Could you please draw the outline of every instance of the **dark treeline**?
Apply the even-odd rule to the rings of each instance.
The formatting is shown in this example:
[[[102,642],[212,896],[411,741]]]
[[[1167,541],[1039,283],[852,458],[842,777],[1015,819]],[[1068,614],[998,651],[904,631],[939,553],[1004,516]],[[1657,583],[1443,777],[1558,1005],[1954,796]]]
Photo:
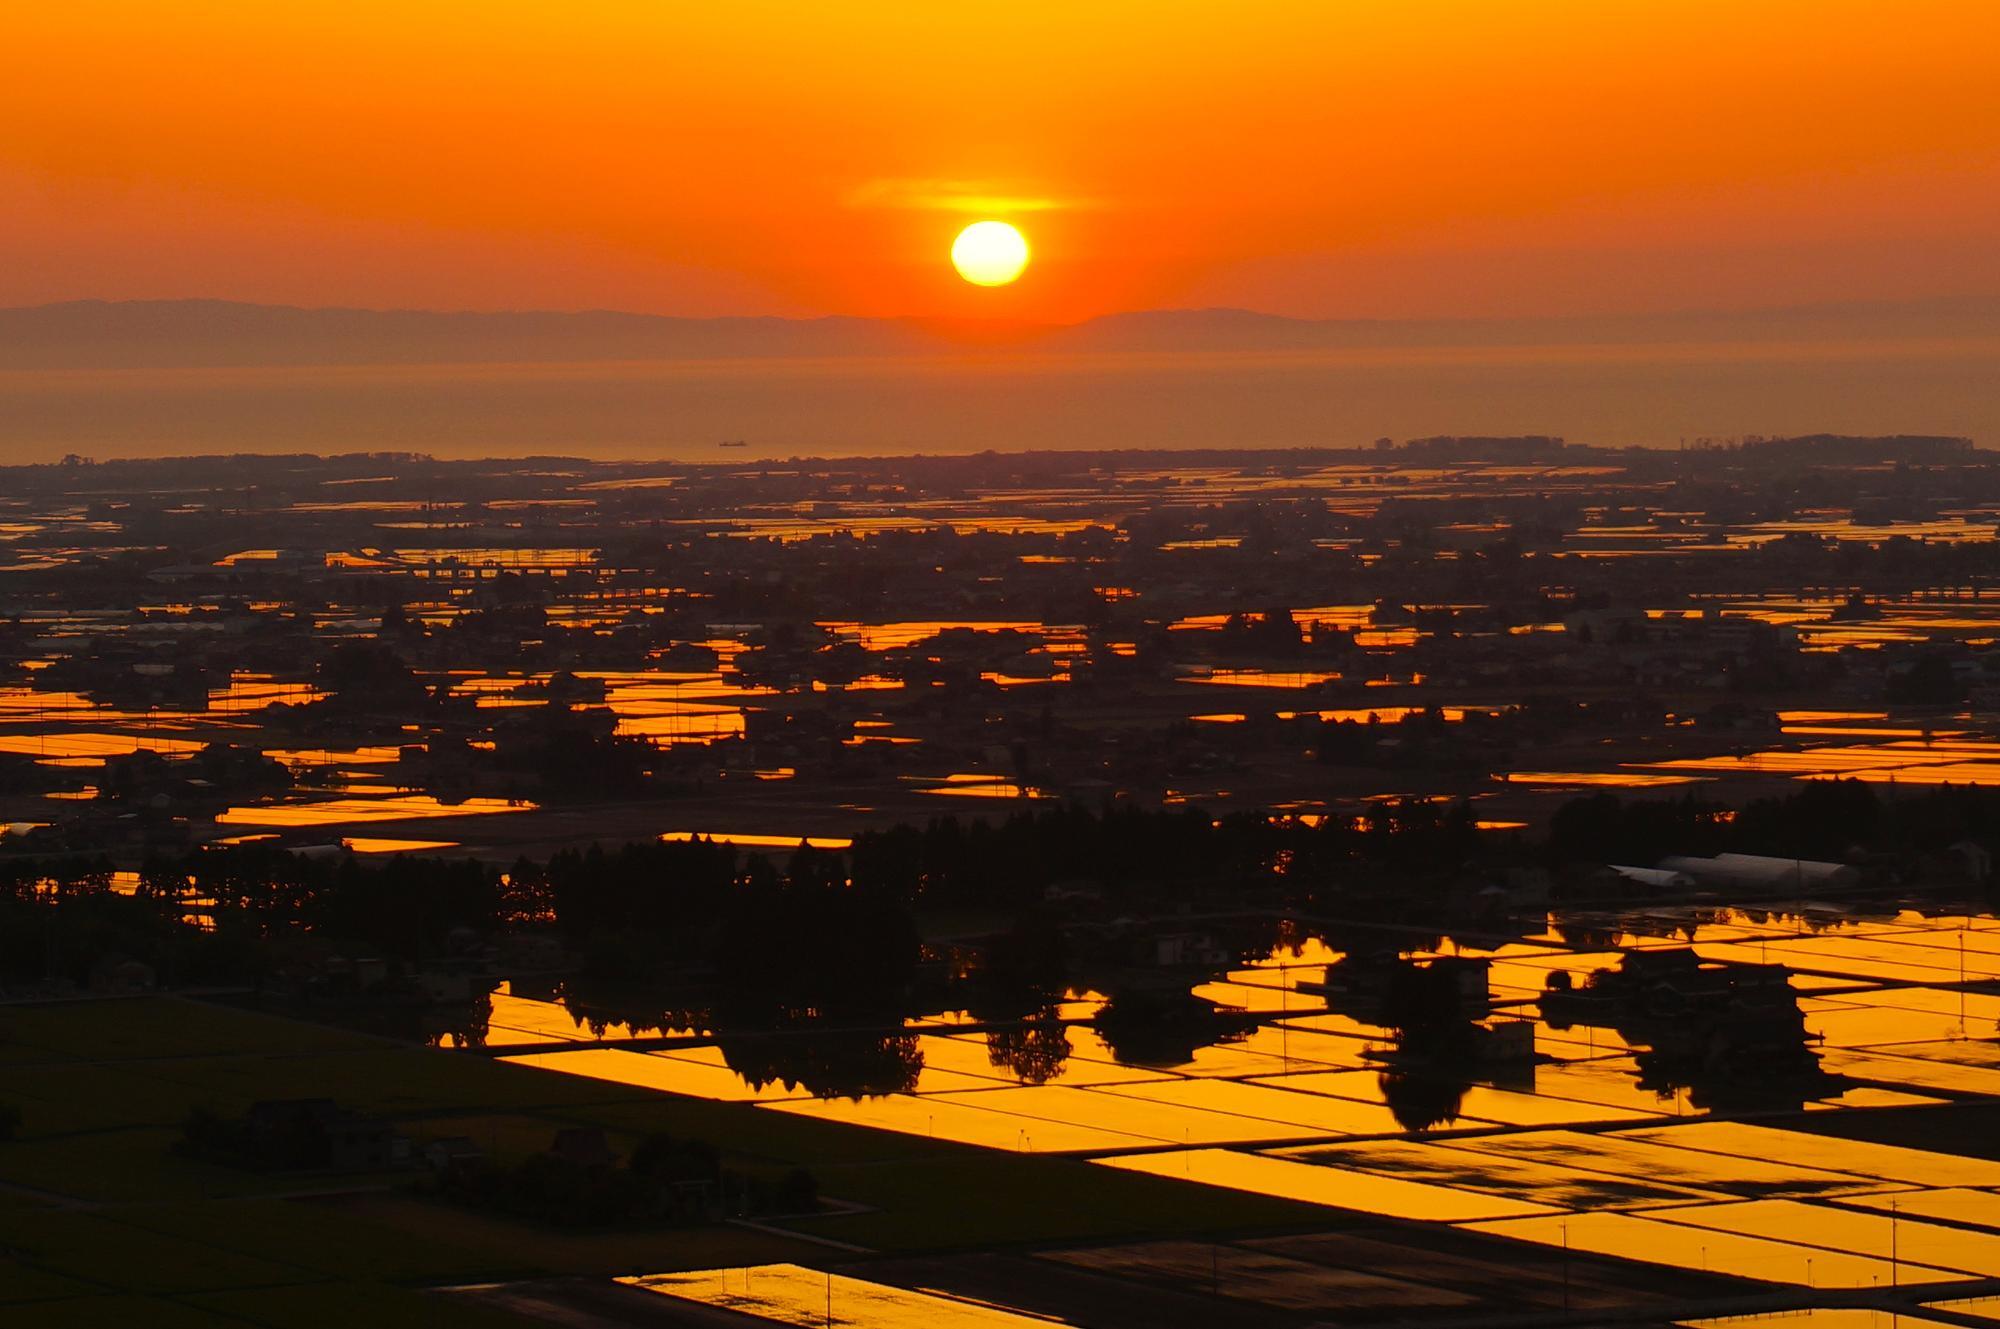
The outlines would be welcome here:
[[[1062,929],[1084,920],[1203,912],[1413,920],[1449,918],[1468,881],[1527,867],[1551,870],[1559,896],[1591,880],[1581,869],[1730,850],[1873,863],[1888,881],[1920,877],[1925,854],[1964,841],[2000,846],[2000,790],[1951,786],[1912,794],[1849,781],[1822,781],[1736,809],[1690,796],[1666,800],[1580,799],[1559,810],[1542,841],[1478,833],[1467,805],[1413,801],[1318,823],[1248,814],[1060,808],[1025,812],[996,823],[949,818],[862,834],[845,854],[801,848],[788,856],[752,855],[702,840],[568,851],[505,869],[460,858],[312,858],[261,845],[203,848],[117,877],[104,861],[0,859],[0,983],[87,982],[109,957],[151,964],[163,983],[259,983],[283,970],[291,954],[317,946],[420,964],[447,960],[481,939],[536,933],[558,938],[580,976],[607,991],[672,975],[707,983],[718,1006],[768,1018],[882,1010],[907,989],[920,964],[917,915],[946,909],[978,914],[995,929],[981,979],[962,999],[996,1018],[1018,1018],[1064,986]]]
[[[1567,803],[1553,815],[1542,856],[1553,865],[1583,862],[1648,864],[1667,854],[1710,855],[1723,852],[1745,852],[1833,861],[1910,858],[1969,840],[1990,850],[2000,843],[2000,790],[1976,786],[1942,786],[1910,792],[1854,780],[1807,781],[1783,797],[1754,800],[1739,808],[1690,794],[1670,799],[1633,801],[1604,794]],[[1884,867],[1907,872],[1911,864],[1890,862]]]
[[[1189,989],[1242,962],[1317,939],[1346,957],[1341,972],[1390,967],[1381,1007],[1355,1010],[1392,1034],[1382,1091],[1399,1119],[1416,1130],[1453,1118],[1477,1060],[1472,1012],[1398,987],[1396,966],[1455,935],[1480,945],[1550,925],[1538,891],[1517,904],[1501,885],[1546,872],[1558,930],[1586,950],[1615,944],[1602,913],[1564,911],[1636,890],[1602,866],[1729,850],[1846,861],[1861,866],[1882,906],[1928,884],[1964,888],[1962,842],[2000,846],[2000,790],[1946,787],[1913,794],[1854,782],[1818,782],[1734,809],[1698,798],[1577,800],[1560,809],[1543,838],[1479,833],[1465,804],[1408,802],[1328,821],[1187,812],[1033,810],[993,823],[946,819],[863,834],[846,853],[748,854],[705,840],[588,848],[501,868],[464,859],[315,857],[259,845],[207,848],[123,873],[87,860],[0,860],[0,985],[121,987],[136,965],[164,986],[228,985],[406,1036],[475,1047],[486,1041],[496,978],[556,1001],[597,1034],[701,1033],[751,1085],[780,1083],[826,1097],[907,1091],[925,1068],[910,1017],[960,1011],[985,1029],[991,1062],[1030,1084],[1059,1076],[1072,1047],[1062,1003],[1076,991],[1106,996],[1088,1022],[1119,1061],[1170,1066],[1254,1026],[1256,1015],[1220,1010]],[[1648,1061],[1655,1083],[1736,1095],[1743,1086],[1693,1073],[1666,1047]],[[1171,962],[1159,957],[1154,938],[1193,937],[1197,950]],[[470,995],[439,996],[453,974],[470,983]]]

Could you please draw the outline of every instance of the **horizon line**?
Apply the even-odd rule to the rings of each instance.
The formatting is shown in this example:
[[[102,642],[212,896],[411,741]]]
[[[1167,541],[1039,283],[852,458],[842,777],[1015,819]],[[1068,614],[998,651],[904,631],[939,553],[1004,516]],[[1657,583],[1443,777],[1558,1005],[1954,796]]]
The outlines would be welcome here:
[[[114,297],[88,296],[0,306],[0,314],[20,314],[90,307],[204,306],[305,314],[368,314],[449,317],[607,317],[686,323],[780,323],[785,324],[862,323],[1028,330],[1066,330],[1126,317],[1229,315],[1293,325],[1363,325],[1549,323],[1600,320],[1742,317],[1819,313],[2000,308],[2000,294],[1942,294],[1916,297],[1730,306],[1675,306],[1670,308],[1557,312],[1378,315],[1352,314],[1301,315],[1280,313],[1241,305],[1164,305],[1112,310],[1067,321],[950,314],[855,314],[834,312],[815,314],[681,314],[604,306],[475,308],[414,305],[310,304],[203,295]]]

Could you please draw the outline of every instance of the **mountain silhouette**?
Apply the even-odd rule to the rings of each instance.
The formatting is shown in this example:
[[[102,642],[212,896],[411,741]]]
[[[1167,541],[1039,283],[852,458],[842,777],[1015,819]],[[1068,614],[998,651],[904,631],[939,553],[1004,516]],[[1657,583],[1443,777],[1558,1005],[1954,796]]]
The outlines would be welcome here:
[[[1957,299],[1870,305],[1832,305],[1780,310],[1516,319],[1307,320],[1237,309],[1159,310],[1112,314],[1069,325],[904,318],[675,317],[611,311],[462,312],[289,307],[214,300],[80,301],[0,310],[0,370],[513,363],[954,355],[979,352],[1057,354],[1367,349],[1800,341],[1812,343],[2000,336],[2000,299]]]

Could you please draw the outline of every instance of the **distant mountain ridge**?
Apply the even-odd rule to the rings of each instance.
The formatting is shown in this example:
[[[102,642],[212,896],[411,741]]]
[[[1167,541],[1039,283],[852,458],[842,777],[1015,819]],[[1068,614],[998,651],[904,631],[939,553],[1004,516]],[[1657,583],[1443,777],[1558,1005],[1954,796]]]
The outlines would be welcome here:
[[[80,301],[0,310],[0,370],[448,364],[901,356],[988,352],[1041,354],[1637,343],[1908,340],[2000,337],[2000,299],[1969,298],[1873,305],[1832,305],[1780,310],[1506,319],[1307,320],[1238,309],[1160,310],[1113,314],[1070,325],[905,318],[687,318],[620,312],[460,312],[291,307],[214,300]]]

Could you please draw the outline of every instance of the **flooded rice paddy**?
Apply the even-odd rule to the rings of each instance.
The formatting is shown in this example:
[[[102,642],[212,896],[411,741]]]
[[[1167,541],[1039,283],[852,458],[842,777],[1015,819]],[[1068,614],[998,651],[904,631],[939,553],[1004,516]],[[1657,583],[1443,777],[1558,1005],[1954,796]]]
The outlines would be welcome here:
[[[878,1329],[1022,1329],[1050,1324],[1044,1317],[1021,1314],[956,1298],[789,1264],[765,1265],[631,1277],[618,1280],[628,1286],[775,1323],[818,1329],[834,1325],[855,1325]]]
[[[757,784],[796,779],[853,817],[811,819],[747,804],[719,828],[750,848],[797,842],[792,827],[824,839],[866,823],[923,818],[948,801],[970,816],[1099,784],[1088,770],[1037,780],[1010,757],[941,736],[976,710],[1003,712],[1009,692],[1039,704],[1142,648],[1069,620],[997,615],[813,622],[798,662],[777,671],[756,664],[755,625],[711,623],[654,654],[654,668],[577,671],[570,707],[607,715],[615,733],[673,753],[680,779],[728,783],[736,800]],[[411,839],[430,838],[415,823],[531,810],[537,791],[498,780],[447,792],[405,755],[434,736],[350,718],[332,731],[290,717],[327,698],[310,676],[236,670],[201,687],[115,701],[109,691],[73,691],[49,681],[76,668],[65,642],[172,644],[295,615],[281,602],[253,602],[226,616],[210,605],[165,597],[128,614],[28,611],[20,616],[39,653],[21,662],[33,685],[0,687],[0,758],[26,758],[49,772],[39,807],[14,810],[14,822],[110,818],[103,768],[142,753],[178,763],[215,744],[260,751],[292,772],[294,788],[199,811],[203,830],[262,826],[287,834],[410,821]],[[1229,613],[1163,614],[1147,681],[1120,689],[1115,725],[1134,728],[1185,721],[1218,750],[1155,789],[1117,790],[1172,806],[1263,807],[1294,797],[1321,725],[1367,726],[1355,744],[1378,791],[1397,748],[1422,754],[1429,727],[1505,721],[1498,693],[1430,687],[1418,663],[1438,643],[1519,636],[1521,627],[1465,626],[1491,605],[1307,603],[1289,609],[1307,648],[1341,643],[1340,663],[1242,662],[1215,648],[1235,630]],[[1836,776],[1882,785],[2000,784],[2000,741],[1970,712],[1918,717],[1830,705],[1775,712],[1775,722],[1701,742],[1690,718],[1668,716],[1672,741],[1651,756],[1623,745],[1558,750],[1518,747],[1520,768],[1386,778],[1402,794],[1499,799],[1479,823],[1488,830],[1527,829],[1565,797],[1607,790],[1667,793]],[[1737,621],[1795,635],[1806,650],[1869,650],[1895,643],[2000,641],[2000,600],[1912,595],[1854,606],[1840,596],[1721,596],[1646,614],[1707,632]],[[678,589],[648,588],[627,605],[597,580],[611,570],[604,548],[369,546],[344,556],[400,568],[424,596],[407,607],[412,620],[442,628],[465,620],[483,574],[532,570],[564,583],[548,621],[611,633]],[[552,706],[548,670],[420,671],[421,683],[467,708],[447,718],[480,750],[510,723],[532,724]],[[375,617],[349,606],[313,616],[311,630],[329,640],[372,636]],[[1990,513],[1945,516],[1926,539],[1991,539]],[[491,837],[455,826],[447,838],[480,853],[483,839],[535,843],[533,816]],[[1665,540],[1671,532],[1587,525],[1572,537],[1602,543]],[[1874,541],[1880,533],[1831,516],[1815,531],[1836,540]],[[832,742],[788,739],[802,713],[816,726],[830,716]],[[1568,629],[1556,622],[1527,625],[1527,637],[1562,651]],[[218,564],[285,563],[284,551],[246,548]],[[1345,498],[1368,482],[1345,471],[1322,478]],[[1321,814],[1358,798],[1346,791],[1300,810]],[[941,727],[938,697],[962,712]],[[966,685],[985,690],[971,705],[956,700]],[[823,759],[835,743],[851,760]],[[674,827],[634,826],[641,837]]]
[[[1502,1067],[1421,1068],[1398,1053],[1398,1036],[1321,983],[1341,955],[1317,943],[1237,967],[1196,988],[1197,995],[1255,1017],[1254,1025],[1160,1060],[1122,1059],[1091,1022],[1103,999],[1079,992],[1061,1005],[1063,1053],[1026,1069],[1003,1048],[1005,1032],[967,1028],[962,1013],[928,1017],[889,1032],[915,1069],[903,1089],[826,1095],[780,1079],[749,1080],[732,1067],[731,1043],[698,1028],[629,1047],[637,1031],[585,1022],[558,1003],[496,992],[487,1047],[498,1055],[546,1069],[896,1133],[1011,1152],[1075,1154],[1101,1166],[1307,1202],[1339,1211],[1443,1225],[1568,1250],[1805,1288],[1887,1289],[2000,1277],[2000,1163],[1912,1146],[1847,1139],[1808,1127],[1820,1115],[2000,1094],[2000,996],[1976,985],[2000,982],[2000,921],[1984,915],[1855,917],[1836,906],[1803,902],[1768,911],[1662,909],[1557,919],[1562,928],[1482,949],[1464,944],[1409,956],[1487,961],[1489,1025],[1532,1021],[1536,1060]],[[1539,1010],[1555,973],[1580,981],[1631,953],[1691,946],[1705,960],[1785,966],[1817,1071],[1786,1099],[1743,1111],[1702,1074],[1662,1079],[1645,1031],[1567,1024]],[[762,1295],[781,1300],[801,1293],[776,1277]],[[1561,938],[1589,934],[1588,948]]]

